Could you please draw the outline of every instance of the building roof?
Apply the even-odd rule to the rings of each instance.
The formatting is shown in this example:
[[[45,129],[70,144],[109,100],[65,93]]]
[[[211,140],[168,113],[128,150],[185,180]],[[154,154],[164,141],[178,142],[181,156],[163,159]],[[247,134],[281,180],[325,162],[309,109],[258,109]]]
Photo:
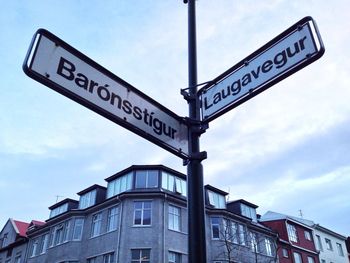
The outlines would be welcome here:
[[[27,234],[26,234],[29,228],[35,226],[41,226],[45,224],[45,222],[37,221],[38,220],[33,220],[29,223],[17,220],[11,219],[10,217],[10,220],[15,230],[15,231],[19,236],[23,237],[27,237]]]
[[[288,220],[301,225],[308,228],[313,228],[314,224],[314,222],[310,220],[307,220],[302,218],[298,218],[296,217],[283,214],[274,212],[272,211],[268,211],[258,220],[262,222],[281,220]]]
[[[154,169],[158,170],[162,170],[166,172],[168,172],[177,176],[181,178],[186,179],[186,175],[181,173],[166,166],[159,164],[155,165],[133,165],[105,179],[105,181],[109,182],[132,171],[137,170],[154,170]]]
[[[49,210],[52,210],[66,203],[79,203],[79,201],[73,199],[67,198],[49,207]]]
[[[239,199],[237,200],[229,201],[228,204],[241,203],[245,204],[246,205],[255,209],[259,207],[258,206],[243,199]]]
[[[77,193],[77,195],[81,196],[82,195],[91,191],[95,189],[101,189],[106,190],[107,188],[103,186],[96,184],[93,185]]]
[[[16,220],[12,220],[12,223],[17,234],[23,237],[26,237],[27,236],[26,233],[29,226],[29,223],[24,222]]]

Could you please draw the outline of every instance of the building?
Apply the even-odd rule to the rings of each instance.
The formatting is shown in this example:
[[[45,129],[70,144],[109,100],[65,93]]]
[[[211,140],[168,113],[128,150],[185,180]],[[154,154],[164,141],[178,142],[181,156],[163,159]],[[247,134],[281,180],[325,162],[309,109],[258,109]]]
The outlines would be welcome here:
[[[300,218],[294,217],[294,219],[305,224],[309,226],[313,229],[313,237],[315,241],[316,248],[319,253],[319,257],[320,263],[349,263],[347,256],[346,241],[346,237],[341,235],[318,224],[315,224],[313,221]]]
[[[350,263],[350,237],[347,237],[346,244],[347,252],[349,261]]]
[[[279,239],[277,243],[278,249],[277,248],[279,261],[281,263],[300,263],[304,262],[311,263],[319,263],[318,252],[315,245],[313,233],[313,229],[308,225],[299,221],[292,217],[274,212],[269,211],[260,218],[260,222],[266,226],[278,232],[279,236]]]
[[[80,200],[66,199],[49,207],[50,216],[44,225],[27,230],[27,237],[29,241],[26,251],[26,263],[74,263],[78,262],[99,263],[129,262],[136,263],[161,262],[184,263],[188,262],[187,247],[188,233],[187,224],[186,175],[161,165],[134,165],[121,171],[106,179],[107,186],[93,185],[77,193]],[[257,262],[276,262],[276,233],[259,223],[256,216],[256,205],[243,200],[226,203],[226,193],[211,186],[205,186],[206,202],[206,237],[208,262],[218,263],[231,261],[244,263]]]
[[[29,228],[33,229],[44,224],[43,222],[37,221],[33,221],[30,223],[20,221],[10,218],[7,222],[3,228],[0,233],[0,263],[19,263],[24,262],[26,255],[28,240],[26,233]]]

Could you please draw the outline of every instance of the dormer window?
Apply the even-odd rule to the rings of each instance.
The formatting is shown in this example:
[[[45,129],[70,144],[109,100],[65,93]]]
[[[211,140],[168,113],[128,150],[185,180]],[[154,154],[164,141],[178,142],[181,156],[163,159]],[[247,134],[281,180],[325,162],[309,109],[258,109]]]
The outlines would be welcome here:
[[[96,201],[96,189],[95,189],[80,196],[79,209],[84,209],[86,208],[94,205]]]
[[[158,170],[137,170],[136,173],[135,188],[154,188],[158,187]]]
[[[215,192],[208,190],[207,189],[209,201],[209,204],[215,207],[216,208],[221,209],[225,209],[226,207],[225,200],[225,196]]]
[[[68,203],[65,203],[51,210],[50,214],[50,218],[54,217],[67,211],[68,211]]]
[[[107,193],[107,198],[109,198],[119,194],[128,190],[132,189],[132,179],[133,175],[132,173],[128,173],[113,180],[108,182]]]
[[[171,174],[170,173],[162,172],[162,188],[181,195],[186,196],[187,196],[187,185],[185,180],[181,179],[181,178]]]
[[[252,219],[252,220],[256,222],[257,220],[256,212],[255,208],[249,206],[243,203],[241,203],[241,213],[242,215]]]

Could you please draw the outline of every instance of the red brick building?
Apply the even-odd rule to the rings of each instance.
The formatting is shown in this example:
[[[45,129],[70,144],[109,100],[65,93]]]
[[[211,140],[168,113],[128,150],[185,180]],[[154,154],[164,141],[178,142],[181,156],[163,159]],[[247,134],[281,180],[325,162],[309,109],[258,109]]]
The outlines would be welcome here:
[[[269,211],[264,215],[260,218],[260,222],[264,225],[272,229],[277,232],[279,236],[277,245],[278,247],[277,251],[279,260],[280,263],[319,263],[318,251],[316,249],[312,231],[314,230],[311,227],[296,220],[289,216]]]

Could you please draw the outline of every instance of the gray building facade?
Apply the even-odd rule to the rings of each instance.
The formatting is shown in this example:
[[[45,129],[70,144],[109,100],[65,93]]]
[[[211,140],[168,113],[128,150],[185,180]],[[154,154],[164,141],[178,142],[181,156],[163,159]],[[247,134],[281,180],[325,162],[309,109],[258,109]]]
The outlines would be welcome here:
[[[50,217],[43,226],[33,228],[27,232],[28,244],[25,259],[20,262],[37,263],[75,263],[79,262],[96,263],[104,263],[127,262],[136,263],[161,262],[188,263],[187,246],[188,235],[187,222],[187,196],[186,175],[161,165],[134,165],[106,179],[107,187],[94,185],[77,193],[80,200],[66,199],[50,207]],[[275,244],[276,234],[258,222],[255,210],[257,206],[244,200],[226,203],[226,193],[211,186],[205,186],[206,210],[206,230],[208,262],[276,262]]]

